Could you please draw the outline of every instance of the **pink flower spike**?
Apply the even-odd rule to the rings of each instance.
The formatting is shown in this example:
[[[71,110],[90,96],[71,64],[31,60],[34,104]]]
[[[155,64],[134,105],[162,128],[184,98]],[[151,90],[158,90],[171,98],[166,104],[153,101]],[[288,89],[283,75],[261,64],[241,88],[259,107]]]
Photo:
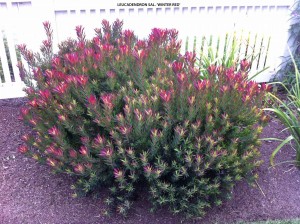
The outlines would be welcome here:
[[[97,100],[95,96],[96,95],[91,94],[89,98],[88,97],[88,101],[91,105],[95,105],[97,101]]]
[[[60,133],[59,129],[55,126],[54,126],[48,130],[48,133],[54,137],[56,137],[60,135]]]
[[[182,71],[183,67],[183,63],[181,62],[179,62],[175,61],[174,63],[173,61],[172,68],[174,73],[177,74],[175,73],[180,73]]]

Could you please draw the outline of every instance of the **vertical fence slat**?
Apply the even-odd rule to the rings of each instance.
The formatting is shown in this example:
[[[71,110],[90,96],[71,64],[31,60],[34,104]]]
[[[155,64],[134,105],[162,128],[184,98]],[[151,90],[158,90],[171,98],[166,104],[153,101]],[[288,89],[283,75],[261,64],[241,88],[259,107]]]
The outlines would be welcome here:
[[[8,65],[8,62],[5,49],[5,45],[3,40],[3,36],[1,26],[0,29],[0,56],[1,60],[2,68],[4,75],[5,83],[11,83],[12,79],[11,81],[10,73]]]

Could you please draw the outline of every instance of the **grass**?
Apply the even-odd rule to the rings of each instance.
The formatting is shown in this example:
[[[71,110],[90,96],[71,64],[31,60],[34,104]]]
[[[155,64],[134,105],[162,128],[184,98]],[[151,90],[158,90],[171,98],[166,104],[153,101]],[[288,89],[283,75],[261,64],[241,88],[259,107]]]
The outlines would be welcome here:
[[[289,220],[278,220],[268,221],[252,222],[246,222],[236,223],[239,224],[300,224],[300,219],[291,219]]]

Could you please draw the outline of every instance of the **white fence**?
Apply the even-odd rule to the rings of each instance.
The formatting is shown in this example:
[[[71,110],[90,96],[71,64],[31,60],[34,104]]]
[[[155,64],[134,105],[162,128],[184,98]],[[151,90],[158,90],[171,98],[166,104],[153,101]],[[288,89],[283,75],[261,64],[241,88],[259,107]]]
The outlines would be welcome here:
[[[91,37],[94,33],[94,28],[101,26],[102,19],[106,19],[112,22],[117,18],[124,20],[124,28],[133,30],[141,38],[146,37],[154,27],[165,28],[176,28],[179,32],[179,38],[183,40],[183,51],[185,47],[185,39],[189,37],[188,50],[194,50],[198,53],[206,48],[205,41],[215,49],[225,49],[225,37],[227,33],[227,41],[235,36],[240,43],[238,52],[241,58],[252,53],[257,54],[252,71],[254,72],[268,66],[267,70],[255,79],[260,82],[267,82],[276,71],[281,62],[281,56],[286,55],[286,46],[288,35],[290,8],[294,5],[294,0],[212,0],[208,1],[198,0],[136,1],[112,0],[108,1],[94,0],[0,0],[0,56],[2,68],[2,75],[0,83],[0,98],[10,98],[25,95],[22,91],[22,83],[18,74],[15,45],[23,43],[27,44],[28,48],[37,51],[41,42],[45,38],[42,25],[42,21],[50,21],[54,30],[54,40],[56,44],[70,36],[75,37],[75,25],[84,25],[87,37]],[[161,5],[161,1],[167,4]]]

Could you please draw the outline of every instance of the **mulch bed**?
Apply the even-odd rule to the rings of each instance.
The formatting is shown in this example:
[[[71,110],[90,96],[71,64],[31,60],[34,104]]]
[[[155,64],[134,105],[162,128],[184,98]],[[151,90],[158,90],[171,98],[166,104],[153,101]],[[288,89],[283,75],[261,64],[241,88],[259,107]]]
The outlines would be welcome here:
[[[253,188],[243,181],[239,182],[234,189],[233,198],[219,207],[212,208],[203,219],[186,220],[183,215],[174,216],[168,210],[163,208],[153,213],[149,211],[151,207],[146,194],[137,200],[127,219],[114,214],[111,218],[103,216],[101,212],[105,206],[102,199],[106,197],[106,192],[100,192],[97,198],[91,196],[75,199],[70,196],[74,192],[69,188],[74,179],[63,174],[56,175],[51,173],[51,169],[47,166],[41,165],[17,152],[18,147],[21,143],[20,137],[29,130],[18,119],[20,107],[24,104],[24,99],[12,99],[8,100],[0,100],[0,223],[52,223],[76,223],[80,224],[91,223],[161,223],[171,224],[180,223],[199,223],[203,224],[214,223],[233,223],[239,221],[257,221],[271,219],[300,218],[300,170],[295,167],[292,162],[283,163],[273,168],[269,168],[269,156],[279,142],[264,141],[261,147],[262,158],[265,162],[258,171],[260,177],[257,183],[259,187]],[[262,137],[270,137],[285,138],[287,134],[280,131],[284,128],[277,120],[272,119],[263,131]],[[295,159],[295,151],[288,144],[277,154],[276,163]]]

